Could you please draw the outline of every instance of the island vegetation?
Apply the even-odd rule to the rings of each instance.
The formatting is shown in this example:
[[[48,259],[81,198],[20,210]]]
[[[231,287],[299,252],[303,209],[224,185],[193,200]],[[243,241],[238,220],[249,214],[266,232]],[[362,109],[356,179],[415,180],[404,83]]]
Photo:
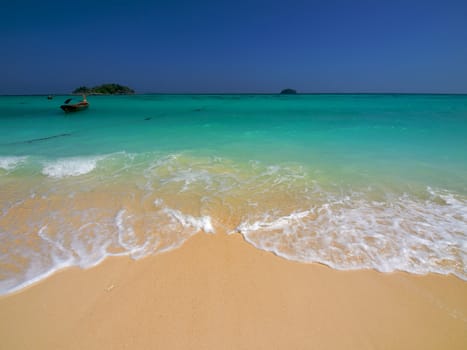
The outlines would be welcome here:
[[[288,88],[283,90],[279,93],[282,94],[289,94],[287,95],[293,94],[297,94],[297,91],[293,89]]]
[[[106,84],[99,85],[91,88],[84,86],[79,87],[73,91],[73,94],[100,95],[99,94],[107,95],[120,94],[134,94],[135,92],[134,90],[126,86],[114,83],[108,83]]]

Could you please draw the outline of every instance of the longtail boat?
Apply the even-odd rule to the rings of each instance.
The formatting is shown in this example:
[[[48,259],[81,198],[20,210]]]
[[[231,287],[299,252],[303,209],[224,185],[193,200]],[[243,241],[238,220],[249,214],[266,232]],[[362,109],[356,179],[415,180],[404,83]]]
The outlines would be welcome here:
[[[72,100],[71,98],[65,101],[63,105],[60,106],[61,109],[66,112],[66,113],[71,112],[81,111],[87,109],[89,106],[89,104],[86,99],[85,95],[83,95],[83,100],[75,104],[67,104]]]
[[[69,112],[74,112],[84,110],[88,108],[89,107],[89,103],[87,102],[80,102],[78,103],[69,105],[67,104],[61,105],[60,108],[64,111],[68,113]]]

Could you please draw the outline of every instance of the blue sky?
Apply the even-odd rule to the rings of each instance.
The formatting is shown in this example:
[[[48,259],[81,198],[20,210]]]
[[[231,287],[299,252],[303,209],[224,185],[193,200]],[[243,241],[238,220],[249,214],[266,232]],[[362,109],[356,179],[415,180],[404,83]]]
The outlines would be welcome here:
[[[242,92],[273,93],[289,86],[303,92],[392,92],[467,93],[467,1],[371,0],[271,1],[137,1],[3,1],[0,16],[0,94],[67,93],[81,85],[91,86],[106,82],[117,82],[134,88],[138,92],[197,93],[216,92],[231,93]]]

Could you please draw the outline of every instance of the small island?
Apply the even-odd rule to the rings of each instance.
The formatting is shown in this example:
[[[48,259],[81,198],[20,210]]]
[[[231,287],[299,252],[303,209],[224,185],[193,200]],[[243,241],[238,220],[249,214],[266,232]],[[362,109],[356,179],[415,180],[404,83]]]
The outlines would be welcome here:
[[[87,86],[82,86],[74,90],[72,94],[98,95],[108,95],[121,94],[119,95],[128,94],[134,94],[135,92],[134,90],[126,86],[114,83],[107,83],[109,84],[104,84],[90,88],[86,87]]]
[[[288,88],[283,90],[279,93],[281,94],[285,94],[289,95],[293,94],[297,94],[297,91],[293,89]]]

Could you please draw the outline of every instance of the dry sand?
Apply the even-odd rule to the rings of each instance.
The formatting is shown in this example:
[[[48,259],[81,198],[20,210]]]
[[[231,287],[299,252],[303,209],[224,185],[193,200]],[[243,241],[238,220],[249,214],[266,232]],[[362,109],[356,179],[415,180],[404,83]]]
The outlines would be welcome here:
[[[253,248],[237,234],[233,236],[198,234],[176,250],[135,262],[126,258],[113,258],[90,270],[69,269],[21,292],[0,299],[0,349],[281,349],[467,349],[467,283],[451,276],[416,276],[403,273],[384,274],[373,271],[341,272],[320,265],[294,263]]]

